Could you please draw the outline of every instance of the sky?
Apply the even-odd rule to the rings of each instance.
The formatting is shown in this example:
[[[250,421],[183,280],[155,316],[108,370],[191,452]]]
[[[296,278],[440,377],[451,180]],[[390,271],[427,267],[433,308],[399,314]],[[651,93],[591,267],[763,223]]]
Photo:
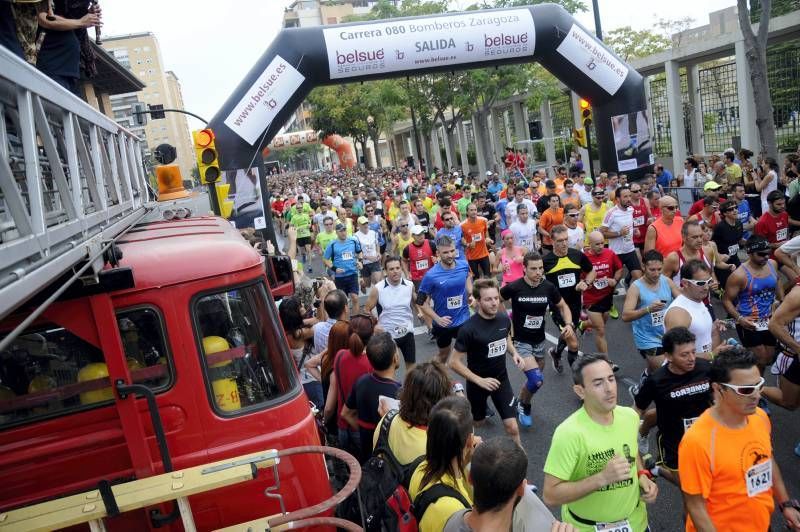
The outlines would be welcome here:
[[[186,109],[210,120],[281,29],[284,8],[293,0],[237,0],[213,3],[207,0],[139,0],[135,2],[102,0],[100,4],[103,11],[104,25],[101,32],[105,35],[118,35],[148,31],[154,32],[158,40],[165,69],[174,71],[181,83]],[[709,12],[735,5],[735,0],[671,0],[664,2],[639,2],[635,0],[598,0],[603,33],[627,25],[643,30],[659,19],[679,19],[689,16],[695,20],[693,26],[707,25]],[[590,11],[577,15],[578,20],[591,31],[595,28],[590,0],[584,0]],[[452,0],[452,8],[457,9],[471,5],[475,0]],[[190,118],[190,128],[200,127],[200,122]]]

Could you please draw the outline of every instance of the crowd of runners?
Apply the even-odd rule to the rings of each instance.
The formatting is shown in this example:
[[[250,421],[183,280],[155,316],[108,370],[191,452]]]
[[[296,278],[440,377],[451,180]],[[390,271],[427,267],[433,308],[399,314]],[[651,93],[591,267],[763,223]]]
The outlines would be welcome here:
[[[772,450],[770,408],[796,409],[800,402],[800,271],[796,258],[800,250],[800,191],[797,156],[751,163],[752,153],[729,151],[706,162],[691,157],[675,176],[660,165],[638,182],[610,171],[590,177],[578,158],[563,166],[526,171],[513,151],[502,172],[476,176],[455,171],[424,173],[414,169],[284,174],[272,184],[272,221],[294,261],[298,295],[281,302],[281,317],[306,389],[338,443],[366,461],[372,454],[384,413],[398,409],[406,424],[392,423],[388,441],[412,463],[413,448],[426,457],[411,480],[412,496],[443,483],[462,493],[439,496],[421,519],[422,530],[474,530],[514,510],[512,494],[525,492],[524,472],[496,473],[500,499],[482,503],[486,490],[464,482],[458,470],[478,454],[480,438],[467,436],[490,415],[501,419],[508,438],[520,444],[520,429],[535,427],[534,397],[544,385],[543,370],[550,363],[557,373],[570,372],[582,406],[556,428],[544,466],[543,502],[561,507],[562,530],[647,531],[647,505],[658,499],[657,477],[682,489],[687,530],[768,530],[773,511],[781,512],[790,529],[800,530],[800,506],[786,489]],[[632,408],[619,406],[615,359],[628,354],[609,351],[605,328],[610,318],[629,323],[642,369]],[[444,460],[430,440],[436,403],[447,399],[452,435],[465,430],[457,455]],[[418,365],[414,332],[427,334],[438,349],[433,361]],[[681,212],[676,186],[694,192],[696,201]],[[439,380],[449,384],[441,397],[422,399]],[[514,391],[507,371],[521,371],[524,384]],[[591,333],[594,350],[579,351],[579,337]],[[405,400],[428,405],[425,414],[409,413]],[[548,320],[558,335],[552,344],[545,337]],[[649,449],[649,432],[656,431],[657,448]],[[402,360],[405,382],[394,380]],[[492,453],[507,447],[494,441]],[[781,465],[796,473],[797,463]],[[457,419],[464,408],[470,420]]]

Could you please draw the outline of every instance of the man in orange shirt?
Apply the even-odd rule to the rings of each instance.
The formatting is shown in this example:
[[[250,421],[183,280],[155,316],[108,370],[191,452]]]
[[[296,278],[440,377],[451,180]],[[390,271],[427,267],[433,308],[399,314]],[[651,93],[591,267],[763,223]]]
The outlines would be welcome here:
[[[561,205],[559,196],[556,194],[549,195],[549,208],[544,211],[541,215],[539,223],[539,232],[542,237],[542,247],[551,252],[553,248],[553,242],[550,234],[550,230],[557,225],[563,225],[564,211]]]
[[[686,522],[686,532],[724,531],[729,532],[765,531],[770,529],[771,515],[777,503],[789,529],[800,530],[800,504],[789,497],[779,468],[774,458],[771,441],[771,423],[765,412],[757,407],[764,384],[753,353],[742,348],[736,347],[719,353],[713,361],[709,375],[714,396],[714,404],[694,420],[689,420],[690,425],[679,445],[679,465],[681,486],[689,516]]]
[[[489,253],[487,244],[491,245],[493,242],[488,237],[488,223],[485,218],[477,216],[477,207],[474,203],[470,203],[467,207],[467,219],[461,224],[465,253],[474,278],[487,277],[491,276],[490,268]]]

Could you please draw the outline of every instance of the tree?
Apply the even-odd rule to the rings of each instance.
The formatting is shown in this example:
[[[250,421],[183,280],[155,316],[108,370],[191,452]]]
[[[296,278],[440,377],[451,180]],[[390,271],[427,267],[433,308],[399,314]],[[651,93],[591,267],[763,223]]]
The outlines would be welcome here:
[[[624,26],[609,32],[605,35],[604,42],[616,52],[623,60],[627,62],[635,58],[644,57],[669,49],[673,42],[666,36],[662,34],[658,34],[651,30],[635,30],[628,26]]]
[[[746,0],[737,0],[738,15],[740,28],[744,38],[745,46],[745,54],[749,68],[755,106],[756,122],[759,132],[761,152],[765,155],[777,159],[777,141],[767,74],[766,49],[768,33],[768,23],[772,0],[761,0],[761,21],[756,35],[754,32],[749,17],[749,12]]]

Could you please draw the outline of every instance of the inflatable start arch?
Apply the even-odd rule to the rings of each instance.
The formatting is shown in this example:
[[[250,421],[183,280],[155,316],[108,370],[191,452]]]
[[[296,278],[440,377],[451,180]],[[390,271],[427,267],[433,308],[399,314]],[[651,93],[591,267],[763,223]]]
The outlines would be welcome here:
[[[339,135],[329,135],[320,140],[318,132],[311,130],[280,134],[275,136],[272,140],[262,151],[262,156],[266,158],[269,153],[279,150],[291,147],[298,147],[321,143],[326,146],[335,151],[338,157],[341,167],[348,169],[354,168],[356,163],[355,151],[352,145]]]
[[[321,85],[414,75],[434,71],[447,71],[537,61],[572,90],[591,102],[602,169],[627,172],[634,180],[653,163],[643,78],[557,4],[541,4],[536,6],[473,11],[319,27],[283,29],[211,121],[223,169],[248,168],[251,164],[263,166],[260,153],[313,88]],[[262,190],[266,191],[266,180],[262,178]]]

